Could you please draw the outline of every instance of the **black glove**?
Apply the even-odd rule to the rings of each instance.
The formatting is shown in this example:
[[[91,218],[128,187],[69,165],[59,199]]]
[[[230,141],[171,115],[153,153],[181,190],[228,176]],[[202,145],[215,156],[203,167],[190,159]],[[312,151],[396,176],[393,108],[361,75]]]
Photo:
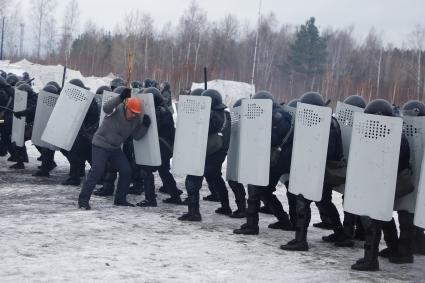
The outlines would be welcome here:
[[[130,98],[131,96],[131,89],[129,88],[125,88],[119,96],[122,101],[123,101],[127,98]]]
[[[26,110],[22,110],[24,111],[13,112],[14,116],[19,119],[23,118],[21,117],[26,117],[27,113]]]
[[[143,116],[142,125],[145,126],[146,128],[150,128],[149,127],[151,123],[151,120],[149,116],[146,114]]]

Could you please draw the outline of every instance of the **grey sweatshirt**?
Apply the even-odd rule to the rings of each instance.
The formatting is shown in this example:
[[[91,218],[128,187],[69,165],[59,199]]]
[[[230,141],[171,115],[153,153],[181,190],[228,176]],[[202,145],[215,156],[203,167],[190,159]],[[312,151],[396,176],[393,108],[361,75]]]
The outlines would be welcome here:
[[[99,147],[113,149],[120,148],[124,141],[133,134],[133,139],[138,140],[142,138],[147,133],[147,127],[142,125],[142,117],[131,120],[127,120],[125,117],[125,108],[119,96],[116,97],[111,99],[104,104],[103,110],[106,115],[102,123],[93,137],[92,144]]]

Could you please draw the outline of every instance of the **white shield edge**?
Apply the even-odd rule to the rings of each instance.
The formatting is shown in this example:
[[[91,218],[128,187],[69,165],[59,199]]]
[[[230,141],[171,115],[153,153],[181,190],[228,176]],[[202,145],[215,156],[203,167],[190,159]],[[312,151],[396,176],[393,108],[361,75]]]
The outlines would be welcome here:
[[[343,103],[338,101],[335,111],[335,117],[338,121],[340,126],[341,131],[341,135],[343,147],[343,154],[346,160],[348,160],[352,131],[353,119],[354,115],[353,114],[357,112],[361,113],[365,112],[363,108],[358,107]]]
[[[106,102],[113,98],[120,95],[120,94],[108,91],[103,91],[102,98],[101,107],[99,123],[99,127],[100,127],[106,115],[106,114],[103,110],[103,108]]]
[[[24,146],[25,131],[26,117],[23,117],[19,119],[17,118],[13,115],[11,141],[16,143],[17,146],[22,147]],[[27,96],[28,96],[27,92],[19,90],[15,88],[14,101],[13,111],[16,112],[25,110],[27,107]]]
[[[238,182],[242,184],[246,184],[262,186],[266,186],[269,184],[270,162],[271,139],[272,119],[272,114],[273,102],[270,100],[249,100],[247,99],[242,101],[241,108],[240,133],[239,153]]]
[[[157,122],[156,118],[154,101],[153,94],[149,93],[142,93],[134,95],[143,101],[143,108],[144,114],[147,114],[151,118],[151,123],[146,134],[142,139],[138,140],[133,140],[135,159],[136,164],[140,165],[153,166],[161,166],[161,155],[159,142]],[[141,116],[140,119],[144,119]]]
[[[47,124],[45,130],[42,135],[42,140],[53,145],[68,151],[71,149],[92,101],[94,98],[94,94],[87,90],[68,83],[66,83],[58,99]]]
[[[419,177],[418,192],[416,202],[414,218],[414,225],[421,228],[425,229],[425,158],[422,159],[420,178]]]
[[[173,154],[172,167],[172,174],[185,175],[204,176],[204,171],[208,137],[209,123],[211,108],[211,97],[199,96],[181,95],[179,98],[179,112],[177,118],[177,123]]]
[[[421,117],[403,116],[403,132],[407,139],[409,144],[410,152],[410,163],[412,167],[413,174],[412,179],[415,187],[415,191],[395,201],[394,209],[407,211],[411,213],[415,213],[416,200],[419,186],[419,182],[420,178],[423,155],[425,148],[425,117]]]
[[[350,157],[348,161],[344,200],[344,211],[354,214],[364,216],[368,216],[374,219],[384,221],[390,221],[393,214],[394,198],[395,194],[397,174],[403,122],[401,118],[380,116],[361,113],[355,113],[350,151]]]
[[[41,137],[43,133],[59,96],[56,94],[54,94],[41,90],[38,95],[36,110],[35,115],[31,140],[34,145],[53,150],[57,150],[58,148],[46,142],[42,141]]]
[[[227,156],[227,160],[226,179],[228,181],[238,181],[239,154],[240,130],[241,106],[232,108],[230,113],[231,117],[231,132],[229,148]]]
[[[298,102],[297,108],[291,166],[289,185],[289,191],[296,195],[303,195],[304,198],[314,201],[320,201],[322,197],[323,186],[330,129],[332,111],[331,108],[311,105]]]

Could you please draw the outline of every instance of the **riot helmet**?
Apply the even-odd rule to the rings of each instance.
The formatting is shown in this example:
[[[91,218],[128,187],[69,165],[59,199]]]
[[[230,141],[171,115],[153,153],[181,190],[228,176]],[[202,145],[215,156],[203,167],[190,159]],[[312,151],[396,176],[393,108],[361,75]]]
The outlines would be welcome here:
[[[418,100],[411,100],[409,101],[403,105],[402,109],[405,114],[406,115],[411,116],[411,115],[420,116],[425,116],[425,103],[422,102]],[[409,115],[409,111],[411,113],[412,111],[415,112],[410,115]]]
[[[393,116],[393,110],[391,104],[387,101],[383,99],[375,99],[367,104],[366,109],[365,107],[364,113],[369,114],[379,115],[388,116]]]
[[[348,97],[343,101],[343,103],[354,106],[365,109],[367,103],[366,103],[365,99],[361,96],[357,95],[352,95]]]
[[[226,108],[226,104],[225,106],[222,101],[222,97],[220,93],[216,90],[212,89],[208,89],[208,90],[203,91],[201,96],[207,96],[211,98],[211,109],[214,110],[223,110]]]

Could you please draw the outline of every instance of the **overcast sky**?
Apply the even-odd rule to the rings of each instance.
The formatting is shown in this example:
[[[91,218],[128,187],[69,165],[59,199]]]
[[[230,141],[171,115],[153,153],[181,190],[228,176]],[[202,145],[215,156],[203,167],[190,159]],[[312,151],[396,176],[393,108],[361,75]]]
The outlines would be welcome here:
[[[403,42],[407,43],[411,33],[417,24],[425,25],[425,0],[292,0],[262,0],[262,14],[274,12],[281,23],[296,25],[302,24],[311,16],[316,17],[316,23],[322,29],[329,27],[335,28],[344,28],[353,24],[356,38],[362,40],[372,27],[381,35],[385,43],[392,42],[398,46],[402,46]],[[156,28],[161,28],[166,22],[178,23],[179,18],[192,0],[78,0],[81,14],[80,21],[80,29],[88,19],[99,25],[112,30],[123,18],[128,12],[137,9],[143,12],[148,12],[154,17]],[[198,5],[206,11],[209,20],[218,20],[228,13],[233,14],[242,21],[248,20],[254,25],[258,15],[259,0],[198,0]],[[59,20],[62,16],[67,0],[57,0],[58,6],[56,11]]]

